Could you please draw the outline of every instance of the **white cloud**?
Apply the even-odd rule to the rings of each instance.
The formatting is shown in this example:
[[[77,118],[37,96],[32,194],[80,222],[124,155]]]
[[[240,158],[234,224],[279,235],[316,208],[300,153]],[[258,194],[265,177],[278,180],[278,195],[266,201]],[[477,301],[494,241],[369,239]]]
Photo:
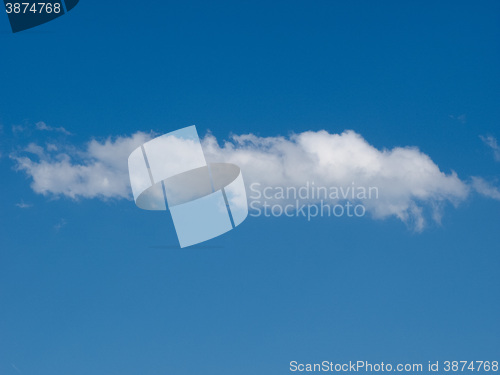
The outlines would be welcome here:
[[[52,151],[57,151],[58,149],[58,147],[54,144],[47,143],[46,146],[47,151],[51,152]]]
[[[468,121],[467,120],[466,114],[462,114],[457,116],[453,115],[450,115],[449,117],[454,120],[456,120],[463,124],[464,124]]]
[[[482,195],[496,200],[500,200],[500,190],[480,177],[472,177],[472,186],[476,192],[477,192]]]
[[[94,140],[88,143],[85,150],[79,151],[70,147],[64,152],[48,154],[43,147],[31,143],[25,150],[36,156],[14,154],[10,156],[16,163],[16,169],[23,171],[32,179],[31,187],[37,193],[45,195],[66,196],[73,199],[82,198],[130,198],[130,191],[127,167],[127,158],[131,151],[151,138],[146,133],[137,133],[129,137],[119,137],[101,142]]]
[[[23,209],[27,209],[33,207],[33,205],[29,203],[27,203],[22,200],[20,200],[22,201],[18,203],[15,205],[19,208]]]
[[[54,228],[56,232],[59,232],[65,225],[66,227],[67,221],[63,218],[59,220],[59,222],[54,225]]]
[[[425,211],[429,209],[431,218],[439,222],[443,204],[448,201],[456,205],[467,197],[470,188],[453,172],[444,174],[431,158],[414,147],[397,147],[390,150],[379,150],[371,145],[360,135],[351,130],[340,134],[331,134],[325,131],[314,132],[310,131],[286,137],[259,137],[251,134],[235,136],[220,145],[214,137],[209,135],[202,141],[207,161],[212,162],[231,162],[241,167],[247,187],[254,182],[273,187],[300,187],[312,182],[319,186],[347,187],[352,186],[377,187],[379,194],[378,199],[360,199],[374,218],[383,218],[395,216],[420,231],[425,225]],[[120,198],[131,199],[127,163],[128,156],[134,149],[150,139],[151,135],[139,132],[129,137],[110,138],[102,142],[91,140],[82,151],[67,146],[65,152],[55,152],[53,145],[45,148],[31,143],[25,150],[31,155],[10,155],[15,160],[17,169],[25,172],[32,180],[31,188],[37,193],[55,196],[65,196],[73,199],[84,198]]]
[[[45,131],[58,132],[68,135],[70,135],[72,134],[63,127],[53,127],[49,126],[44,122],[37,122],[35,125],[37,130]]]
[[[491,136],[483,136],[481,135],[480,137],[483,142],[489,147],[492,149],[495,160],[500,162],[500,147],[497,142],[496,138],[490,135]]]
[[[35,155],[41,158],[43,158],[45,154],[45,152],[44,148],[34,143],[30,143],[24,150],[24,151]]]
[[[10,128],[12,129],[12,133],[17,134],[15,133],[23,132],[27,129],[24,126],[20,125],[14,125]]]
[[[457,177],[456,173],[444,174],[439,168],[427,155],[412,147],[397,147],[390,150],[379,150],[372,146],[360,135],[351,130],[340,134],[331,134],[325,131],[314,132],[310,131],[286,137],[258,137],[254,135],[233,136],[231,140],[220,146],[214,137],[209,136],[204,139],[203,144],[207,160],[232,162],[241,167],[246,184],[258,181],[262,186],[283,187],[293,186],[298,187],[303,186],[308,182],[314,182],[316,186],[351,186],[378,187],[379,198],[362,200],[368,211],[376,218],[395,216],[419,230],[425,226],[424,207],[430,209],[435,220],[440,218],[440,208],[445,201],[457,204],[466,198],[469,190],[468,186]]]

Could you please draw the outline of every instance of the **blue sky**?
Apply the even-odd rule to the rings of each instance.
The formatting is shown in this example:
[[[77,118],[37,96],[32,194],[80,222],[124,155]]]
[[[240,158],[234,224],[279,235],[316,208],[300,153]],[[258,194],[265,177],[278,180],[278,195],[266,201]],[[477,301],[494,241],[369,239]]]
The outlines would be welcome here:
[[[111,3],[83,0],[67,15],[33,29],[12,35],[6,15],[0,18],[1,67],[0,134],[0,374],[264,374],[289,373],[289,362],[369,360],[375,362],[418,362],[454,360],[499,360],[500,349],[500,236],[499,167],[492,140],[500,138],[500,27],[498,2],[383,3],[326,1],[254,2]],[[109,137],[127,139],[138,132],[163,134],[195,123],[201,137],[211,134],[221,143],[233,135],[251,134],[263,138],[322,131],[335,135],[351,129],[377,150],[415,146],[448,176],[454,172],[470,192],[454,205],[445,198],[440,225],[429,216],[434,199],[420,201],[427,223],[421,232],[396,217],[330,218],[249,218],[237,228],[198,247],[179,249],[171,218],[166,213],[140,211],[130,199],[70,197],[49,191],[39,195],[30,175],[16,169],[15,155],[26,155],[28,144],[54,145],[77,158],[92,139],[101,144]],[[481,178],[490,190],[474,188],[473,177]]]

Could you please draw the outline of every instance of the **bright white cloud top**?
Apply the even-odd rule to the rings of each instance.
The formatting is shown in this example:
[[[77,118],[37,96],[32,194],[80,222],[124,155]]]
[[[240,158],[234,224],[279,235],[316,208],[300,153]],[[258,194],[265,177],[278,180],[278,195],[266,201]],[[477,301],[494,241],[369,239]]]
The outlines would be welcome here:
[[[414,147],[398,147],[380,150],[371,145],[359,134],[353,131],[346,131],[340,134],[332,134],[325,131],[309,131],[285,137],[260,137],[250,134],[233,136],[228,140],[219,143],[212,134],[207,136],[202,141],[207,162],[228,162],[240,166],[247,186],[257,182],[262,186],[279,187],[300,187],[312,182],[317,186],[373,186],[378,188],[378,199],[368,199],[362,202],[373,218],[385,218],[394,216],[418,230],[425,226],[425,211],[429,211],[430,217],[439,222],[442,206],[447,202],[457,205],[469,195],[470,186],[460,179],[455,172],[445,173],[425,154]],[[17,169],[25,172],[32,180],[31,187],[37,193],[45,195],[64,196],[74,199],[85,198],[109,199],[114,198],[132,199],[127,168],[127,159],[132,150],[152,138],[149,134],[138,132],[131,136],[110,138],[102,142],[91,140],[83,151],[72,148],[29,146],[25,155],[10,155],[15,160]]]

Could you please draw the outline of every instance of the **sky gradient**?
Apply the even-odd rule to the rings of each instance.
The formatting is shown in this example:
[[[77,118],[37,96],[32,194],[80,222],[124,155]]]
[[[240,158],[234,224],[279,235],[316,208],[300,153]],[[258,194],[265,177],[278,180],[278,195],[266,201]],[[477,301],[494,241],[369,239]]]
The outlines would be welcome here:
[[[500,215],[498,141],[500,134],[500,5],[497,1],[420,3],[344,1],[210,2],[105,2],[82,0],[69,14],[36,28],[12,35],[6,14],[0,18],[1,67],[0,136],[0,375],[265,374],[289,373],[289,362],[369,360],[375,362],[418,362],[454,360],[500,360]],[[234,135],[293,138],[297,133],[326,131],[330,135],[352,130],[380,153],[399,147],[416,147],[447,175],[455,174],[470,191],[460,202],[443,204],[440,224],[426,211],[426,226],[420,231],[394,216],[379,218],[279,218],[249,217],[238,228],[199,246],[180,250],[171,218],[167,213],[142,211],[124,197],[70,197],[48,191],[45,195],[35,192],[32,177],[19,169],[15,157],[25,154],[31,143],[49,149],[51,144],[87,164],[89,142],[103,143],[138,134],[162,134],[194,124],[202,138],[213,136],[221,146]],[[473,183],[477,177],[487,185]],[[432,204],[423,201],[424,211]]]

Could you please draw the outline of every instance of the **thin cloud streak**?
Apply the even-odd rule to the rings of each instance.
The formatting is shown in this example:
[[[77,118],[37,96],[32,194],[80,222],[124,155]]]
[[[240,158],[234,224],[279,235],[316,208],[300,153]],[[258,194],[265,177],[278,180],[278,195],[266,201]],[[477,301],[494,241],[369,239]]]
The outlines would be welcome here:
[[[496,187],[480,177],[473,177],[471,178],[472,182],[472,186],[475,191],[480,194],[488,198],[489,198],[500,201],[500,190]]]
[[[495,161],[500,162],[500,146],[499,146],[496,138],[490,135],[488,136],[482,136],[481,134],[480,138],[493,152],[494,157]]]
[[[22,200],[20,200],[22,201],[18,203],[17,202],[16,207],[23,209],[27,209],[33,207],[33,205],[29,203],[27,203]]]
[[[72,134],[63,127],[54,127],[48,126],[45,122],[41,121],[42,122],[37,122],[35,125],[37,130],[43,131],[58,132],[62,133],[66,135],[70,135]]]

